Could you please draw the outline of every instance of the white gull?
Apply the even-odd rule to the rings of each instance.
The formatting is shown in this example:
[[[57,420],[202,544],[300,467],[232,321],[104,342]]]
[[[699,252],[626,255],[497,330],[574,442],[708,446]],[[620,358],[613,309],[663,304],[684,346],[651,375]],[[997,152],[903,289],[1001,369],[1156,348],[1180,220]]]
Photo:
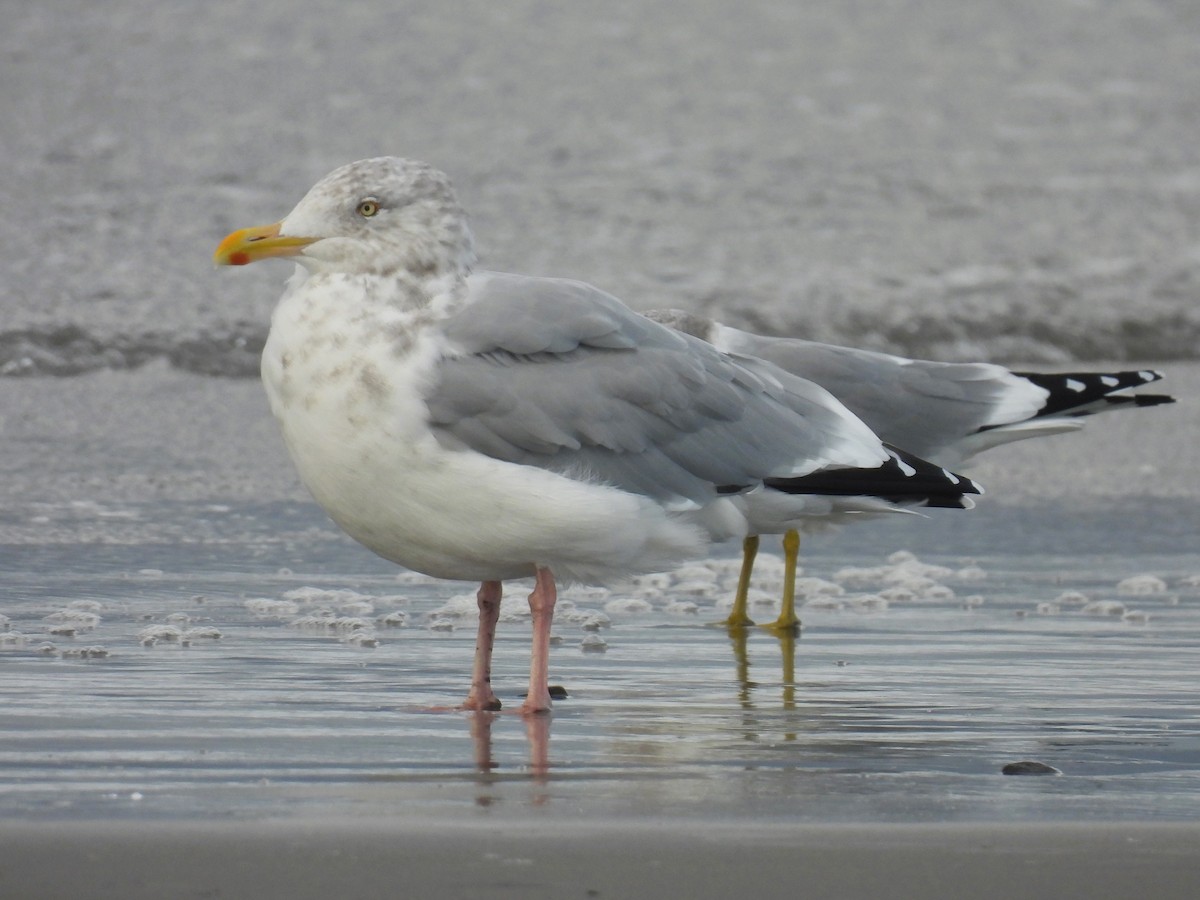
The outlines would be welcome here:
[[[1162,379],[1161,373],[1151,370],[1051,373],[1017,372],[989,363],[951,363],[914,359],[789,337],[764,336],[732,327],[693,313],[673,309],[646,311],[645,316],[706,341],[724,352],[760,358],[800,378],[822,385],[856,414],[884,441],[945,467],[957,468],[978,453],[1011,442],[1079,430],[1088,416],[1105,411],[1158,405],[1175,401],[1167,395],[1133,393],[1133,389]],[[750,533],[744,540],[742,582],[748,585],[760,534],[784,532],[785,560],[790,571],[795,571],[800,531],[812,530],[822,522],[816,517],[782,528],[765,503],[749,509]],[[752,624],[746,612],[746,592],[739,588],[728,623],[736,626]],[[785,595],[784,610],[774,627],[794,627],[796,621]]]
[[[236,266],[271,257],[292,257],[299,264],[273,314],[261,368],[271,407],[301,479],[326,512],[351,536],[386,559],[437,578],[479,580],[480,625],[467,708],[498,708],[489,677],[502,580],[532,576],[533,647],[526,714],[550,709],[546,667],[557,579],[595,583],[665,567],[704,552],[709,542],[747,534],[745,497],[756,492],[845,494],[858,472],[883,495],[905,493],[909,471],[860,420],[824,390],[758,361],[734,359],[703,341],[646,319],[596,288],[578,282],[489,273],[470,275],[475,256],[467,220],[445,175],[421,162],[389,157],[354,162],[327,175],[278,224],[231,233],[216,250],[215,261]],[[938,490],[973,491],[939,469],[933,480]]]

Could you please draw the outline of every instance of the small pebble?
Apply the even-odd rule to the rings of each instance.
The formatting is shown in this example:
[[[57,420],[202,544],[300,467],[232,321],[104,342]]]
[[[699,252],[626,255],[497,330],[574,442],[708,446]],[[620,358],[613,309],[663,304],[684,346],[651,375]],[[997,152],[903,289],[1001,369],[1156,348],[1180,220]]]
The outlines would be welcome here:
[[[548,691],[549,695],[552,700],[565,700],[569,698],[569,694],[565,687],[561,685],[548,685]],[[520,697],[524,698],[528,696],[528,691],[523,691],[519,693]]]
[[[1001,773],[1005,775],[1062,775],[1061,770],[1049,765],[1034,760],[1024,760],[1007,764],[1002,768]]]

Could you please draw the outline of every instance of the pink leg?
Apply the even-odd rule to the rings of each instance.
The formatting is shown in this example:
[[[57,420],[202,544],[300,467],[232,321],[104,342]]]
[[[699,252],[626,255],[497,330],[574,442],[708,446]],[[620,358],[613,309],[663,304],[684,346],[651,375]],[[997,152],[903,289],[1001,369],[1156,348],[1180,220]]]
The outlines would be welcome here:
[[[496,710],[502,707],[491,686],[491,658],[499,613],[502,589],[500,581],[484,581],[477,594],[479,621],[471,687],[463,708],[473,710]]]
[[[529,598],[533,630],[529,692],[522,708],[522,714],[548,713],[552,706],[548,686],[548,670],[550,631],[556,599],[556,590],[552,573],[546,568],[538,567],[535,587]]]

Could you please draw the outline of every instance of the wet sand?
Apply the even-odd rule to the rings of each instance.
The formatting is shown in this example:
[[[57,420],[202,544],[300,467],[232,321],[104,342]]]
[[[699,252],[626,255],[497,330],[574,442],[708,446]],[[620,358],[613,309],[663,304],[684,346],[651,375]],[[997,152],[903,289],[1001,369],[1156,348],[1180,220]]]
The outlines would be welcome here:
[[[1200,883],[1200,825],[1043,825],[759,826],[742,822],[615,821],[541,825],[526,820],[471,823],[393,818],[375,821],[314,819],[300,822],[123,824],[109,826],[0,824],[0,889],[9,898],[120,900],[217,897],[226,898],[436,897],[441,898],[521,897],[525,900],[577,898],[793,898],[847,900],[886,897],[946,900],[1033,897],[1086,900],[1193,898]]]

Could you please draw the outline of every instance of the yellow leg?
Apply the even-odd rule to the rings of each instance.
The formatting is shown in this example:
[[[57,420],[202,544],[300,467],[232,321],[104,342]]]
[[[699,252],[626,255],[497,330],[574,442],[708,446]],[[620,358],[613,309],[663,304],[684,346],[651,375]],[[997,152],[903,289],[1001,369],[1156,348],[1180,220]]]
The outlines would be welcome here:
[[[801,623],[795,612],[795,582],[800,541],[798,530],[790,529],[785,534],[782,542],[785,556],[785,570],[781,611],[777,620],[767,627],[777,631],[794,631]]]
[[[759,538],[756,534],[745,538],[743,542],[743,561],[733,607],[729,616],[722,624],[729,628],[742,628],[755,624],[749,617],[747,612],[748,600],[748,593],[752,571],[759,544]]]

